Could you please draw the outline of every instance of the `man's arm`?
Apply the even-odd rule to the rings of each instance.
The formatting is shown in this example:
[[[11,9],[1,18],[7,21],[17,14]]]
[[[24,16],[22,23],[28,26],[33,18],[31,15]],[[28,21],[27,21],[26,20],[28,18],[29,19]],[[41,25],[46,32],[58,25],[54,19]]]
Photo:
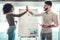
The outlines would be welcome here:
[[[26,8],[27,8],[29,13],[34,16],[41,16],[42,14],[43,13],[37,14],[33,14],[33,12],[28,9],[28,5]]]
[[[58,17],[55,13],[55,15],[53,15],[53,21],[55,26],[58,26]]]
[[[55,27],[56,27],[56,24],[51,24],[47,26],[48,28]]]
[[[54,24],[44,24],[40,26],[47,28],[56,27],[56,25]]]
[[[28,11],[31,15],[36,16],[42,16],[43,14],[44,13],[37,14],[33,14],[33,12],[32,11]]]
[[[53,16],[53,20],[54,24],[48,25],[48,27],[54,27],[58,26],[58,17],[55,13]]]

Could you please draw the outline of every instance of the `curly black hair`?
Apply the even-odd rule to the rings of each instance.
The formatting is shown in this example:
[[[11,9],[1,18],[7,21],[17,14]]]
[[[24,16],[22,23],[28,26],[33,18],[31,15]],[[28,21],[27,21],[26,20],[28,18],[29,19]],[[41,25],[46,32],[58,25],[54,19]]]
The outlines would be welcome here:
[[[5,14],[10,12],[13,7],[13,5],[9,3],[6,3],[3,7],[3,13]]]

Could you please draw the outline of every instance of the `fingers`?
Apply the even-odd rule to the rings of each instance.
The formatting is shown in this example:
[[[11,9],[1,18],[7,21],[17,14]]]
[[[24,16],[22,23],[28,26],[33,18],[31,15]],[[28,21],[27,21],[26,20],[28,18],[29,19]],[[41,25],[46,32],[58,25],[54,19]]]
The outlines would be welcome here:
[[[45,28],[49,26],[45,24],[44,24],[40,25]]]
[[[28,11],[28,6],[26,4],[26,11]]]

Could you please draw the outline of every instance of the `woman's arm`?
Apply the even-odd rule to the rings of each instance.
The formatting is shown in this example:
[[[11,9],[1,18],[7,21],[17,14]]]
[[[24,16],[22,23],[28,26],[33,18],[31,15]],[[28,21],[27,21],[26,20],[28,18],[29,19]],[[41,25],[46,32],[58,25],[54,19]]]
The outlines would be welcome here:
[[[18,14],[16,14],[10,13],[9,15],[13,17],[20,17],[24,15],[26,12],[27,14],[28,9],[26,5],[26,11],[22,13]]]

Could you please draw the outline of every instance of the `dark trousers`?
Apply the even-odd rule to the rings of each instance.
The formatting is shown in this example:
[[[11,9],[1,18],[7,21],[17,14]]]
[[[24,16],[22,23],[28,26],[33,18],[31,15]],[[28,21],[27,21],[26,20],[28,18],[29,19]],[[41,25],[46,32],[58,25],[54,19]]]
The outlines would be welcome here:
[[[41,33],[41,40],[46,40],[44,39],[48,40],[52,40],[52,33]]]

